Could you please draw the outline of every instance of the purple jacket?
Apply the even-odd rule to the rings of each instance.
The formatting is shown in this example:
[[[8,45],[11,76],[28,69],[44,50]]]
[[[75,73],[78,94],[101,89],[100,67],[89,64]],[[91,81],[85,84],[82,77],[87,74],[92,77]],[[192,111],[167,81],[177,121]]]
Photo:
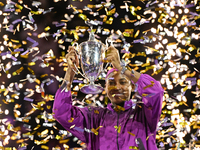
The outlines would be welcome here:
[[[157,149],[155,137],[156,137],[156,132],[157,124],[159,120],[161,112],[162,107],[163,89],[158,81],[146,74],[142,74],[136,84],[138,85],[138,91],[142,98],[142,103],[136,105],[135,109],[133,109],[135,104],[131,101],[126,101],[124,106],[125,110],[118,113],[112,109],[111,104],[108,105],[107,108],[95,107],[88,107],[80,108],[72,105],[71,91],[61,93],[61,89],[58,89],[55,98],[53,109],[54,114],[54,118],[67,130],[82,141],[86,143],[88,150],[120,150],[141,149],[138,138],[140,138],[146,150],[155,150]],[[73,122],[71,118],[74,118]]]

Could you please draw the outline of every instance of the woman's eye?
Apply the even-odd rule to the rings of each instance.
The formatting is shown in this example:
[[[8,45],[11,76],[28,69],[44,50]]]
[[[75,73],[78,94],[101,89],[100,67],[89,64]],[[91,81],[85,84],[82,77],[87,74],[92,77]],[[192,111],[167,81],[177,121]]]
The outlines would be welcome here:
[[[120,82],[121,85],[123,85],[127,83],[128,82]]]
[[[115,85],[115,83],[113,82],[109,82],[109,85]]]

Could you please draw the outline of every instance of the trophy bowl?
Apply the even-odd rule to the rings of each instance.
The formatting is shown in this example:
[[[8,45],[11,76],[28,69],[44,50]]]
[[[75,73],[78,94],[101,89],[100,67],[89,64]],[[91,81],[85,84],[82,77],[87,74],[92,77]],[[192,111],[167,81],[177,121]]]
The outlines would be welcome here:
[[[92,31],[90,34],[89,40],[81,43],[82,44],[78,45],[78,52],[80,57],[81,63],[81,68],[83,72],[83,76],[90,81],[88,85],[84,85],[80,90],[82,90],[80,91],[86,94],[97,94],[102,92],[103,91],[103,87],[94,83],[103,69],[103,60],[105,56],[106,45],[99,41],[94,38],[94,34]]]

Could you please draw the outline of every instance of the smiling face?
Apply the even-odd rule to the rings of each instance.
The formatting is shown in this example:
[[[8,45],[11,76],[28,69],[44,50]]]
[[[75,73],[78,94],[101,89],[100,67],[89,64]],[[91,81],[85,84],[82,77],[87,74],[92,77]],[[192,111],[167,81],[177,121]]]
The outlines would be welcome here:
[[[111,73],[110,73],[107,78],[106,83],[106,88],[105,88],[108,98],[110,99],[112,104],[116,104],[119,105],[124,104],[124,102],[130,99],[132,89],[132,85],[130,80],[124,75],[116,71],[115,71]]]

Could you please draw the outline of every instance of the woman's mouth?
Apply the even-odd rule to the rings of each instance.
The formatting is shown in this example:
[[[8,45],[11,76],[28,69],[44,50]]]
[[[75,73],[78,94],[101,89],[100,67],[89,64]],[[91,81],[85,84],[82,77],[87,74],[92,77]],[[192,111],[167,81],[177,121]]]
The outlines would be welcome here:
[[[116,90],[114,90],[109,93],[113,96],[111,97],[120,97],[124,96],[124,92],[122,91]]]
[[[117,97],[115,96],[120,97],[124,95],[120,93],[115,93],[111,95],[113,96],[111,97]]]

